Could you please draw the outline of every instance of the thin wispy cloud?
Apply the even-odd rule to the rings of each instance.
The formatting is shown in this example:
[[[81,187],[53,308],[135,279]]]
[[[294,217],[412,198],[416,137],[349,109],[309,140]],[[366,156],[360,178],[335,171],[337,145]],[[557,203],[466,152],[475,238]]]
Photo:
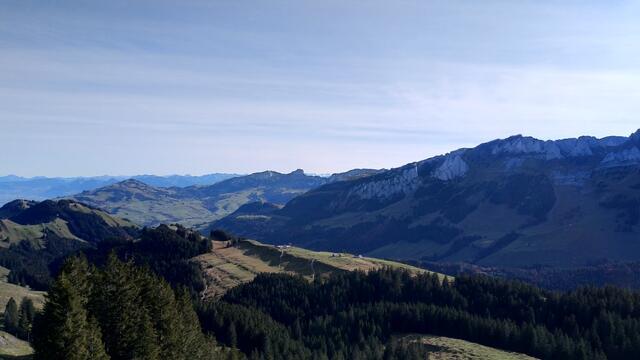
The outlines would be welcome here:
[[[0,162],[0,173],[31,175],[87,175],[109,173],[202,173],[215,171],[250,172],[268,168],[285,171],[299,167],[323,173],[358,167],[390,167],[518,132],[550,139],[589,134],[600,136],[629,133],[638,127],[640,67],[634,60],[640,56],[640,27],[635,20],[640,8],[629,2],[598,3],[514,2],[369,2],[357,5],[343,2],[256,2],[251,8],[231,2],[60,2],[44,4],[26,1],[10,1],[0,4],[0,151],[22,154]]]

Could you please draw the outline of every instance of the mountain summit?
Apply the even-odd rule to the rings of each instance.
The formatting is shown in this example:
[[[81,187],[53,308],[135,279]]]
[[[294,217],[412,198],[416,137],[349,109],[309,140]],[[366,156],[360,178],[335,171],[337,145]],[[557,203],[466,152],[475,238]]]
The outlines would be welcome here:
[[[343,250],[389,258],[419,260],[464,261],[486,265],[583,264],[604,259],[621,260],[640,260],[640,147],[638,142],[640,131],[628,137],[590,137],[545,141],[519,135],[482,144],[472,149],[462,149],[360,179],[324,185],[293,199],[283,208],[253,216],[249,214],[223,219],[217,224],[239,234],[275,243],[292,243],[319,249],[338,251]]]
[[[108,211],[121,217],[127,218],[141,225],[157,225],[161,223],[179,223],[189,226],[205,225],[234,212],[243,205],[254,202],[266,202],[283,205],[295,196],[300,195],[309,190],[331,182],[366,176],[377,171],[364,169],[342,174],[335,174],[329,178],[304,174],[303,170],[299,169],[285,175],[275,171],[265,171],[243,176],[235,177],[218,182],[212,185],[162,188],[152,186],[136,179],[129,179],[95,190],[85,191],[70,198]]]

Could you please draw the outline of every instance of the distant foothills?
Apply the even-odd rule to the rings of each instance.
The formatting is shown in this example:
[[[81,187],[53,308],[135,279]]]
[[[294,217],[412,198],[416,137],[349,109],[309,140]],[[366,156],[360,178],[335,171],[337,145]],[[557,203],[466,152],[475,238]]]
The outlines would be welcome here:
[[[0,207],[0,303],[4,305],[0,358],[7,354],[44,359],[390,359],[449,358],[449,354],[482,354],[477,358],[560,359],[635,359],[640,353],[640,293],[624,288],[640,288],[640,130],[628,137],[582,138],[547,141],[516,135],[388,170],[359,169],[329,176],[307,175],[300,169],[287,174],[269,171],[217,180],[212,184],[157,186],[135,178],[40,201],[16,198]],[[535,284],[510,281],[515,278]]]
[[[128,179],[136,179],[149,185],[161,187],[182,187],[198,185],[209,185],[239,175],[235,174],[214,173],[199,176],[183,175],[170,175],[166,176],[148,175],[122,176],[112,176],[108,175],[88,177],[46,177],[42,176],[32,177],[24,177],[12,175],[0,176],[0,205],[16,199],[42,200],[75,194],[86,190],[90,190],[109,185]]]
[[[343,251],[410,262],[424,266],[437,264],[438,270],[445,271],[441,264],[461,263],[474,265],[459,267],[460,271],[490,271],[496,267],[529,267],[580,268],[612,263],[634,263],[640,260],[640,130],[630,136],[590,137],[545,141],[519,135],[482,144],[474,148],[459,150],[389,170],[358,169],[326,177],[309,175],[300,170],[287,174],[270,171],[241,176],[215,174],[202,177],[137,177],[90,188],[72,194],[53,196],[69,199],[116,216],[139,226],[156,226],[163,223],[176,223],[199,230],[204,234],[216,229],[224,229],[237,235],[273,244],[292,244],[315,250]],[[19,184],[21,180],[3,178],[0,184]]]

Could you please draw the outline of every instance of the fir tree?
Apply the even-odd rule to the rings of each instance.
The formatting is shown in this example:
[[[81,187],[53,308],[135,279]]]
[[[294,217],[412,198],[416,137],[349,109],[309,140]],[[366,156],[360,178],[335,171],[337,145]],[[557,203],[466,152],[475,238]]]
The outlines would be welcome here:
[[[36,359],[69,359],[74,360],[97,359],[127,360],[131,359],[158,360],[162,359],[183,360],[210,360],[218,357],[214,350],[214,342],[202,333],[199,322],[187,293],[178,298],[169,285],[146,269],[141,269],[130,263],[122,263],[114,256],[110,256],[103,270],[88,267],[86,261],[77,259],[71,260],[53,285],[42,316],[37,317],[34,327]]]
[[[188,292],[183,292],[177,299],[178,319],[180,323],[181,342],[184,349],[185,359],[210,359],[216,343],[214,338],[206,337],[202,332],[197,314],[194,309],[190,298]]]
[[[4,315],[4,326],[6,331],[14,335],[18,335],[19,319],[19,314],[17,304],[14,298],[10,298],[5,308]]]
[[[34,339],[35,359],[50,360],[109,360],[102,342],[100,329],[95,322],[89,316],[87,310],[88,297],[91,284],[89,280],[89,268],[85,259],[73,258],[68,260],[59,276],[50,289],[42,316],[38,317],[34,329]]]
[[[228,340],[229,346],[233,347],[234,349],[237,345],[237,334],[235,324],[231,323],[230,323],[228,327]]]
[[[96,284],[90,305],[91,311],[95,314],[103,333],[103,339],[111,357],[115,359],[159,359],[160,349],[150,315],[146,310],[146,305],[141,303],[142,280],[139,273],[126,264],[119,261],[114,254],[111,254],[103,271],[98,273],[96,277]]]
[[[36,311],[34,304],[32,299],[26,297],[21,300],[19,315],[19,333],[20,337],[28,341],[32,340],[31,339],[31,330]]]

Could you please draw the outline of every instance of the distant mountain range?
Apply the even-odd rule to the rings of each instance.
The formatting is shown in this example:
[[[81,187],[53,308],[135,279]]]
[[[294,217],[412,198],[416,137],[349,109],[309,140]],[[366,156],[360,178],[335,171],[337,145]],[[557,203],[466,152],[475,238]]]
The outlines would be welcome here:
[[[235,177],[218,182],[213,185],[163,188],[155,187],[135,179],[127,180],[93,190],[87,191],[68,197],[75,200],[107,211],[113,214],[144,226],[155,225],[162,223],[175,223],[202,228],[211,222],[232,213],[245,204],[253,202],[268,202],[280,207],[293,198],[319,186],[344,179],[353,179],[377,173],[378,170],[359,169],[345,173],[324,177],[308,175],[299,170],[286,174],[270,171]]]
[[[381,257],[408,260],[452,262],[460,261],[489,266],[517,266],[537,264],[564,266],[580,265],[602,260],[631,261],[640,260],[640,131],[628,137],[585,137],[552,141],[545,141],[519,135],[486,143],[471,149],[463,149],[363,178],[329,183],[293,198],[283,208],[261,204],[244,206],[225,218],[211,224],[209,228],[224,228],[237,234],[272,243],[291,243],[314,249],[360,253]]]
[[[129,224],[152,226],[162,223],[179,223],[206,232],[218,228],[269,243],[298,245],[319,250],[342,251],[380,257],[421,262],[463,262],[486,266],[524,266],[528,265],[579,266],[610,261],[639,261],[640,255],[640,135],[640,130],[628,137],[581,138],[545,141],[519,135],[489,142],[470,149],[463,149],[389,170],[358,169],[325,177],[309,175],[300,170],[287,174],[270,171],[228,178],[213,184],[200,184],[233,175],[217,174],[206,177],[142,177],[146,182],[134,178],[112,183],[114,178],[92,180],[107,181],[108,185],[67,196],[76,207],[123,219]],[[20,238],[42,235],[42,226],[66,236],[65,219],[50,219],[39,225],[16,222],[16,214],[44,203],[21,200],[0,208],[0,218],[5,218],[2,231],[7,246]],[[2,177],[0,184],[28,184],[52,179]]]
[[[198,185],[209,185],[239,175],[216,173],[201,176],[181,175],[160,176],[152,175],[118,176],[76,177],[63,178],[57,177],[36,177],[28,178],[11,175],[0,177],[0,205],[15,199],[41,200],[76,194],[83,191],[110,185],[130,178],[138,180],[150,185],[160,187],[182,187]]]

